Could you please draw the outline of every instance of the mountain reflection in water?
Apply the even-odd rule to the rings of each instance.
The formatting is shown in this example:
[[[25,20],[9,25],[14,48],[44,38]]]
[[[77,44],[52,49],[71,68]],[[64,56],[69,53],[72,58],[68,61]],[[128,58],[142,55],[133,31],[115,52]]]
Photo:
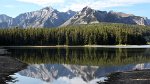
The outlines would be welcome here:
[[[102,78],[112,73],[117,72],[122,72],[129,71],[146,69],[150,69],[150,49],[142,48],[143,49],[137,48],[139,49],[133,48],[135,49],[129,48],[131,49],[123,48],[7,48],[10,53],[10,56],[28,64],[29,64],[27,68],[27,69],[22,70],[14,75],[14,77],[19,77],[16,79],[20,79],[15,83],[22,84],[18,82],[22,81],[21,80],[20,77],[28,77],[30,78],[30,82],[33,81],[38,81],[39,83],[46,83],[59,84],[61,81],[61,84],[76,84],[77,82],[80,84],[95,84],[99,81],[107,78]]]
[[[108,75],[109,74],[113,73],[114,72],[119,72],[128,71],[145,69],[150,69],[150,65],[149,63],[147,64],[130,65],[121,66],[107,67],[90,66],[73,65],[59,64],[48,64],[32,65],[28,66],[28,68],[19,72],[20,75],[34,78],[41,79],[44,81],[49,82],[51,82],[57,79],[59,79],[59,77],[66,77],[70,79],[72,79],[78,77],[84,81],[87,82],[93,81],[92,80],[97,78],[97,79]]]

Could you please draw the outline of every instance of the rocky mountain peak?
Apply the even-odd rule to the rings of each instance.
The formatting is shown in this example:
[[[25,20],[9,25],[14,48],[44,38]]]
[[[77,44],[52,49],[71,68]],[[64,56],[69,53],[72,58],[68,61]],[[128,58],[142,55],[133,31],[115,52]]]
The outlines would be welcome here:
[[[49,11],[53,11],[56,10],[51,7],[51,6],[47,6],[49,7],[46,7],[40,10],[44,11],[43,10]]]
[[[67,13],[70,14],[75,14],[77,12],[70,10],[68,10]]]
[[[95,10],[91,8],[87,6],[82,9],[81,13],[85,13],[86,15],[94,11]]]
[[[1,14],[0,17],[0,22],[6,22],[11,19],[13,18],[11,17],[10,17],[4,14]]]
[[[76,12],[71,11],[67,12],[60,12],[55,9],[51,8],[53,7],[47,6],[49,7],[46,7],[36,11],[26,12],[28,13],[23,13],[19,15],[15,18],[11,19],[7,18],[9,19],[2,19],[4,18],[0,17],[0,28],[8,28],[17,26],[21,28],[33,27],[34,28],[42,27],[46,28],[57,27],[59,26],[72,17]]]
[[[134,14],[128,14],[120,12],[116,12],[110,11],[111,12],[101,11],[95,10],[91,8],[88,6],[84,7],[81,11],[77,12],[70,10],[69,10],[66,12],[60,12],[55,9],[51,8],[53,7],[48,6],[40,10],[24,13],[21,14],[14,18],[12,18],[6,15],[0,15],[0,28],[9,28],[17,26],[22,28],[33,27],[35,28],[40,27],[48,28],[53,27],[65,26],[70,25],[86,24],[90,24],[103,22],[120,23],[129,24],[146,25],[150,25],[150,20],[148,18],[132,15]]]
[[[0,17],[10,17],[4,14],[1,14]]]
[[[129,24],[140,25],[150,25],[150,21],[149,20],[144,18],[145,17],[136,16],[132,14],[128,14],[121,12],[117,12],[109,11],[111,12],[101,11],[95,10],[87,6],[83,8],[80,12],[76,13],[76,15],[75,16],[71,18],[62,25],[63,26],[72,25],[87,24],[97,23],[104,22],[119,23]]]
[[[54,9],[50,6],[49,6],[47,7],[46,7],[40,10],[42,12],[51,12],[58,11]]]
[[[118,12],[110,11],[107,13],[114,15],[116,15],[120,17],[124,17],[135,16],[132,14],[127,14],[122,12]]]

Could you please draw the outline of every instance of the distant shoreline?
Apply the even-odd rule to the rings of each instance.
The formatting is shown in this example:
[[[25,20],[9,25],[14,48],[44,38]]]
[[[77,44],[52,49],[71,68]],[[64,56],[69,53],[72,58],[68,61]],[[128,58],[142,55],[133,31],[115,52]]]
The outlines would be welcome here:
[[[96,48],[150,48],[150,45],[86,45],[80,46],[82,45],[77,46],[73,46],[63,45],[58,45],[54,46],[0,46],[0,48],[81,48],[79,47],[83,48],[86,47],[84,48],[88,47],[86,48],[90,47],[93,48],[91,47]]]

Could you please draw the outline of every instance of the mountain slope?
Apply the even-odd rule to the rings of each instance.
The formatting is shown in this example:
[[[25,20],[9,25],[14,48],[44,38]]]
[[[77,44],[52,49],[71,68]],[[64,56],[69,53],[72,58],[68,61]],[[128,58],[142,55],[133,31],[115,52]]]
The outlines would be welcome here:
[[[12,20],[14,19],[4,14],[3,14],[1,15],[0,16],[0,28],[6,28],[10,25],[12,24]]]
[[[25,28],[26,27],[56,27],[62,24],[76,13],[74,12],[68,12],[70,13],[66,12],[60,12],[56,10],[54,10],[54,9],[50,7],[45,7],[47,8],[44,8],[38,11],[30,12],[22,14],[18,16],[14,19],[14,25],[18,25],[17,26]]]
[[[126,14],[121,12],[117,12],[109,11],[111,12],[101,11],[96,10],[89,8],[91,7],[86,7],[82,9],[82,11],[76,13],[76,12],[70,10],[66,12],[60,12],[50,7],[46,7],[40,10],[29,12],[21,14],[14,18],[8,16],[3,14],[4,15],[0,15],[0,28],[7,28],[18,27],[25,28],[32,27],[37,28],[42,27],[47,28],[63,26],[71,25],[88,24],[104,22],[117,23],[133,24],[142,25],[150,25],[150,20],[148,18],[137,16],[130,14]]]
[[[95,23],[99,23],[98,19],[96,18],[94,14],[95,14],[96,11],[88,7],[84,7],[86,8],[83,8],[83,10],[79,12],[74,16],[64,23],[62,26],[71,25],[80,24],[84,24]]]
[[[62,25],[61,26],[73,25],[84,24],[88,24],[95,23],[104,22],[119,23],[131,24],[144,25],[150,25],[150,24],[147,18],[142,17],[138,16],[135,16],[131,14],[127,14],[120,12],[114,12],[112,11],[108,12],[104,11],[100,11],[92,9],[90,7],[86,7],[82,9],[83,10],[79,12],[74,16],[67,21]]]
[[[49,27],[57,27],[64,23],[66,21],[71,17],[74,15],[75,15],[76,12],[72,11],[68,10],[70,11],[64,12],[60,12],[50,7],[46,7],[42,9],[37,11],[29,12],[21,14],[15,18],[11,18],[12,20],[11,19],[11,24],[6,20],[8,19],[4,19],[0,17],[0,26],[1,28],[14,27],[18,26],[19,27],[23,28],[30,27],[35,27],[33,28],[40,27],[44,27],[48,28]],[[3,26],[3,25],[7,25],[8,26]]]
[[[4,14],[3,14],[1,15],[0,16],[0,22],[7,22],[12,19],[12,18]]]

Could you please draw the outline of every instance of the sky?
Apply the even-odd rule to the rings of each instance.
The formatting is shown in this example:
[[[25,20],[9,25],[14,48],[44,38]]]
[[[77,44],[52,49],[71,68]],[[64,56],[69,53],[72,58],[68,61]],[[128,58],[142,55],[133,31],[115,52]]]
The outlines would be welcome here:
[[[130,14],[133,14],[139,16],[148,17],[150,20],[150,0],[0,0],[0,14],[5,14],[12,17],[16,17],[18,15],[22,13],[34,11],[39,10],[45,7],[49,6],[53,8],[58,10],[59,11],[66,12],[64,11],[71,10],[78,11],[82,10],[83,7],[88,6],[92,8],[93,9],[104,11],[109,11],[122,12]]]

